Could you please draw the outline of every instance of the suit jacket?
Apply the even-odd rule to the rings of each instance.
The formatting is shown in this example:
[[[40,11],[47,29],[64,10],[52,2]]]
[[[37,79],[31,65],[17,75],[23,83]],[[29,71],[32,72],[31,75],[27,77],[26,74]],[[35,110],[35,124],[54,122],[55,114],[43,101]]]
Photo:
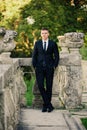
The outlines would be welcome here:
[[[48,47],[46,51],[43,50],[43,44],[42,40],[40,40],[36,42],[34,48],[32,59],[32,63],[34,68],[39,67],[43,67],[43,63],[45,60],[46,66],[47,67],[52,67],[50,68],[55,67],[55,69],[58,65],[59,61],[59,53],[57,44],[51,40],[48,41]]]

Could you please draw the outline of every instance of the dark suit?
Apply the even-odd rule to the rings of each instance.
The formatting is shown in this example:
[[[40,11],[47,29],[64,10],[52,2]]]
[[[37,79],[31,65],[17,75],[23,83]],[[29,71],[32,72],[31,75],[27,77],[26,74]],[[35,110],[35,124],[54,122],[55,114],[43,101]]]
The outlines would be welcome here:
[[[35,68],[36,78],[40,92],[41,94],[45,105],[49,105],[51,103],[52,91],[52,85],[53,81],[54,69],[55,68],[58,66],[59,60],[59,54],[57,44],[51,40],[48,41],[48,47],[46,51],[43,50],[43,45],[42,40],[40,40],[36,42],[34,48],[32,59],[32,63],[34,68]],[[46,88],[44,88],[44,79],[46,79]]]

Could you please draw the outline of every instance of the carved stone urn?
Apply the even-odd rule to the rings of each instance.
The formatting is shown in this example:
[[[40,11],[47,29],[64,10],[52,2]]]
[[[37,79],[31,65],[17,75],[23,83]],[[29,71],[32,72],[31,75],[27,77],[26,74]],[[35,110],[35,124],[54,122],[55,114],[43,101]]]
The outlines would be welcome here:
[[[18,33],[12,30],[6,30],[5,28],[0,28],[0,63],[5,63],[6,62],[7,63],[7,61],[10,61],[8,60],[10,58],[10,54],[12,50],[15,48],[16,45],[14,41],[14,39],[17,34]],[[10,60],[11,60],[11,59]]]

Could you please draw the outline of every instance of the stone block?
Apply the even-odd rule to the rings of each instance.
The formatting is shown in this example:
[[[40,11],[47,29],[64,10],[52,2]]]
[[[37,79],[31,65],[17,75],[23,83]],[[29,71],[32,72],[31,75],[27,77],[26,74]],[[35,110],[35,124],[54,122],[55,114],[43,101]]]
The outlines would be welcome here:
[[[54,108],[58,109],[56,108],[60,108],[64,107],[60,100],[59,101],[59,96],[57,95],[52,95],[52,103],[54,107]]]
[[[19,58],[19,62],[20,66],[32,66],[32,58]]]

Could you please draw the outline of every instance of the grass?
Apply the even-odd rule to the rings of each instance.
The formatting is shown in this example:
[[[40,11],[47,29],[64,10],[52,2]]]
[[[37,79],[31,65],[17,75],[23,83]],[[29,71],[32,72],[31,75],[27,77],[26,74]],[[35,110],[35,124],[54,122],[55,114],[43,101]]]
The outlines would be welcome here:
[[[80,48],[80,54],[82,55],[82,59],[85,60],[87,60],[87,47],[86,46],[82,46],[84,47]]]
[[[35,78],[33,75],[30,79],[30,80],[25,77],[24,78],[25,83],[27,87],[27,90],[25,96],[26,96],[27,106],[32,106],[32,101],[34,97],[32,90],[33,86],[34,86]]]
[[[87,129],[87,118],[81,118],[81,121],[85,128]]]

